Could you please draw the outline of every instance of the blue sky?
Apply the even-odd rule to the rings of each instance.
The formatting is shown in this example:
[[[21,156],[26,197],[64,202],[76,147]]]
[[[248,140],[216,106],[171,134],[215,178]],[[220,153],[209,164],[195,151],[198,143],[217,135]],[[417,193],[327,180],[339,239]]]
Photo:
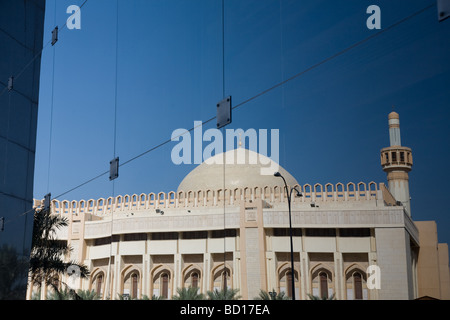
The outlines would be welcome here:
[[[379,160],[379,150],[389,145],[387,117],[393,106],[400,115],[402,144],[413,149],[414,164],[410,177],[413,220],[437,220],[440,242],[450,242],[450,215],[447,192],[450,179],[450,128],[448,124],[450,93],[450,20],[438,23],[434,7],[369,41],[234,110],[231,128],[280,129],[280,164],[301,183],[387,182]],[[122,163],[167,140],[176,128],[193,128],[194,121],[206,120],[216,115],[215,104],[223,98],[222,49],[222,2],[218,0],[119,0],[119,44],[118,48],[116,153]],[[42,58],[38,132],[34,190],[35,198],[41,198],[48,192],[58,195],[109,169],[109,161],[114,157],[114,125],[116,46],[116,2],[108,0],[89,0],[81,10],[81,30],[63,30],[55,47],[45,47]],[[422,0],[407,1],[225,0],[225,94],[231,96],[236,105],[377,32],[366,28],[367,6],[374,4],[381,8],[381,28],[385,28],[434,2]],[[174,141],[143,156],[120,168],[120,176],[113,185],[106,175],[64,196],[71,200],[107,197],[113,194],[134,194],[174,190],[195,165],[173,165],[170,156]],[[61,27],[67,18],[66,7],[84,2],[59,0],[56,4],[56,23]],[[54,26],[55,1],[47,0],[45,44]],[[54,86],[50,165],[48,173],[51,108],[53,51],[55,51]],[[213,120],[203,130],[216,126]]]

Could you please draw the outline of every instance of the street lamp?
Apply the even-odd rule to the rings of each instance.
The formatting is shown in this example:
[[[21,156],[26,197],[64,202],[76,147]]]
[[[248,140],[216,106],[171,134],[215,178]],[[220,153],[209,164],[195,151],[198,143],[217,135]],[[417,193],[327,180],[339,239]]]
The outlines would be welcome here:
[[[292,300],[295,300],[295,279],[294,266],[293,245],[292,227],[291,210],[291,201],[292,191],[296,190],[296,196],[301,197],[302,195],[299,190],[298,191],[296,187],[292,187],[289,191],[285,178],[278,172],[275,172],[274,175],[276,177],[280,177],[283,179],[288,199],[289,217],[289,221],[290,241],[290,245],[291,267],[291,278],[292,296]]]

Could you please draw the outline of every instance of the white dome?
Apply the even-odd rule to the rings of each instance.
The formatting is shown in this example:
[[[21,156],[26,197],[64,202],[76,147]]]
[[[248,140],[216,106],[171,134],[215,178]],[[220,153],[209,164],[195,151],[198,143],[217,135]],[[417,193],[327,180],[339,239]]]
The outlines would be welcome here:
[[[277,164],[270,166],[271,159],[248,149],[239,148],[228,152],[216,155],[208,159],[193,170],[183,179],[178,188],[179,191],[216,190],[224,188],[224,172],[225,174],[225,189],[230,189],[249,187],[263,187],[268,186],[272,187],[276,186],[285,187],[282,178],[273,175],[277,170],[286,180],[289,187],[298,184],[295,178],[287,171]],[[224,155],[226,160],[225,173],[223,164]],[[241,160],[239,163],[237,159]]]

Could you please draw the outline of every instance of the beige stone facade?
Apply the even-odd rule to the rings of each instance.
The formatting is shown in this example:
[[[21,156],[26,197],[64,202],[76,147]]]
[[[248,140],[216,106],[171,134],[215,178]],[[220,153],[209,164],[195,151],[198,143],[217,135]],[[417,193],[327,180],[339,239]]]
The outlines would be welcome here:
[[[438,243],[437,232],[437,226],[435,221],[421,221],[416,223],[420,233],[420,242],[419,259],[417,267],[419,272],[418,285],[419,296],[427,296],[439,299],[450,300],[450,280],[448,246],[446,243]]]
[[[415,299],[424,296],[445,299],[450,299],[450,283],[447,244],[438,244],[435,222],[413,222],[408,207],[397,200],[384,183],[371,182],[301,185],[281,167],[279,172],[288,177],[289,187],[298,187],[303,197],[292,197],[292,212],[294,273],[291,269],[288,204],[286,191],[280,178],[258,174],[261,164],[239,164],[227,169],[226,181],[218,181],[223,174],[221,165],[203,163],[185,178],[176,192],[132,195],[77,201],[52,201],[52,213],[66,216],[71,224],[57,235],[59,239],[68,241],[73,250],[68,260],[76,260],[88,266],[91,272],[89,279],[76,281],[76,288],[95,291],[104,299],[116,299],[121,295],[137,298],[156,295],[171,299],[178,288],[193,286],[198,288],[201,293],[226,287],[238,289],[243,299],[252,299],[258,296],[259,290],[283,292],[292,297],[291,281],[294,276],[296,299],[308,299],[308,294],[332,297],[341,300]],[[30,299],[34,288],[30,287],[27,294]],[[243,149],[247,155],[253,152]],[[68,281],[68,274],[62,281]],[[45,289],[40,296],[45,297]]]
[[[285,191],[280,187],[256,187],[236,190],[203,190],[192,192],[145,194],[76,202],[53,201],[53,213],[67,216],[71,224],[58,235],[59,239],[68,241],[74,249],[70,258],[85,263],[91,270],[91,279],[82,281],[77,285],[83,289],[98,291],[104,299],[117,298],[118,294],[142,296],[165,295],[170,299],[178,287],[197,285],[202,293],[225,286],[239,289],[243,299],[252,299],[258,295],[259,289],[289,292],[290,260],[287,201]],[[425,294],[436,296],[435,292],[422,291],[421,265],[415,252],[419,247],[420,232],[402,206],[387,206],[383,197],[387,190],[383,184],[350,183],[324,186],[319,184],[299,186],[304,196],[292,199],[292,220],[294,231],[294,248],[296,295],[298,299],[307,299],[307,294],[321,295],[326,281],[328,294],[335,294],[336,299],[354,299],[356,295],[364,299],[413,299]],[[447,280],[442,281],[442,292],[448,292],[448,256],[443,246],[439,253],[442,259],[437,259],[431,274],[433,278],[432,287],[437,287],[442,276],[437,267],[444,268],[447,262]],[[367,289],[368,265],[380,266],[381,289]],[[362,282],[355,294],[354,272],[361,274]]]

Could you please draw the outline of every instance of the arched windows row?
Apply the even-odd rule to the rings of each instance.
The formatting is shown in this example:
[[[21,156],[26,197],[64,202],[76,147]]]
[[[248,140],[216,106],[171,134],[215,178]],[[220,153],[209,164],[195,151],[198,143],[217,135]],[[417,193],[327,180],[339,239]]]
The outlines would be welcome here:
[[[322,299],[330,299],[335,297],[335,278],[333,272],[327,268],[321,266],[312,269],[310,275],[310,286],[311,290],[310,295]],[[347,270],[345,276],[345,296],[341,299],[352,300],[365,300],[369,299],[369,292],[367,286],[367,274],[360,268],[354,267]],[[287,297],[292,297],[292,275],[291,268],[286,266],[285,268],[280,268],[278,272],[278,292],[284,292]],[[306,299],[306,297],[299,297],[300,286],[299,275],[296,269],[294,275],[294,283],[297,299],[301,298]]]
[[[154,268],[154,270],[151,274],[150,287],[151,295],[159,296],[169,300],[177,289],[173,287],[172,277],[172,270],[163,266]],[[141,298],[142,286],[142,279],[140,271],[136,269],[124,271],[120,290],[119,294],[125,299],[136,299]],[[210,291],[215,289],[222,290],[225,288],[231,288],[232,282],[232,273],[229,267],[224,269],[223,265],[215,268],[211,274],[211,280]],[[203,278],[201,268],[195,267],[190,267],[183,271],[183,279],[184,287],[188,287],[203,288]],[[90,284],[90,290],[95,292],[101,299],[107,298],[104,294],[106,290],[105,271],[97,270],[92,273]]]

